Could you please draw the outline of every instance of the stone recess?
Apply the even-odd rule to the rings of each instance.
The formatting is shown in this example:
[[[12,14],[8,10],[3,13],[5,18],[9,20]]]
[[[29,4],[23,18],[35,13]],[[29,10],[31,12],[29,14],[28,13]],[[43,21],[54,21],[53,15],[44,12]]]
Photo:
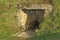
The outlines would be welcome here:
[[[17,15],[18,20],[18,24],[20,27],[21,25],[23,29],[24,27],[24,29],[29,26],[30,26],[30,22],[32,22],[36,20],[39,22],[41,22],[45,16],[49,15],[49,14],[52,10],[53,7],[51,5],[45,4],[41,4],[37,5],[35,4],[30,7],[21,8],[18,12]],[[32,26],[32,25],[31,24],[31,26]]]
[[[26,37],[26,35],[25,34],[27,34],[27,37],[29,37],[30,35],[28,36],[28,34],[30,34],[31,31],[34,34],[33,32],[35,32],[41,22],[42,22],[45,16],[49,15],[51,13],[53,6],[51,4],[29,4],[29,6],[26,6],[26,5],[20,5],[20,9],[18,10],[18,13],[17,13],[18,25],[19,27],[22,27],[23,30],[24,32],[21,33],[21,34],[18,35],[22,37],[23,35],[25,35],[24,37]],[[24,34],[24,33],[26,33]]]

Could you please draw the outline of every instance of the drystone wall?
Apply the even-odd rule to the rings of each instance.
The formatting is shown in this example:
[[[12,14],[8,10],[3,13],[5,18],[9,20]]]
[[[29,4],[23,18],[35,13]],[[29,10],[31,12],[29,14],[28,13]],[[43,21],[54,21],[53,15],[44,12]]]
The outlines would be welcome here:
[[[18,36],[20,36],[20,37],[24,37],[24,35],[26,35],[26,32],[27,34],[30,34],[31,32],[35,32],[36,29],[37,29],[40,23],[42,22],[45,16],[49,15],[51,12],[53,7],[54,7],[51,5],[50,4],[41,4],[39,7],[38,5],[35,5],[31,7],[25,7],[25,8],[22,8],[20,10],[19,9],[17,14],[18,26],[23,28],[22,29],[24,32],[22,32],[21,34],[18,34]],[[37,8],[36,6],[38,6]],[[32,33],[33,35],[34,33]],[[26,36],[25,37],[26,37]]]

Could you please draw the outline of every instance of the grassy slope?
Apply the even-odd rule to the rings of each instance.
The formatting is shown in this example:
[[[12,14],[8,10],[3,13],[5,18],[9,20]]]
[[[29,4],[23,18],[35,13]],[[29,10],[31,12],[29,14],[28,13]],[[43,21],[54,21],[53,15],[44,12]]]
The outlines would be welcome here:
[[[20,2],[21,2],[21,0],[8,0],[10,1],[6,0],[0,0],[0,40],[20,40],[20,39],[12,36],[13,33],[14,35],[14,33],[19,31],[19,29],[15,26],[17,26],[16,21],[16,17],[14,16],[17,11],[17,9],[16,4]],[[29,40],[60,40],[60,7],[59,3],[60,5],[60,0],[53,0],[54,7],[53,11],[54,10],[52,14],[45,18],[43,23],[41,24],[41,28],[37,33],[37,37],[35,37]],[[25,1],[22,0],[22,1],[23,2]],[[8,6],[11,5],[11,7]]]

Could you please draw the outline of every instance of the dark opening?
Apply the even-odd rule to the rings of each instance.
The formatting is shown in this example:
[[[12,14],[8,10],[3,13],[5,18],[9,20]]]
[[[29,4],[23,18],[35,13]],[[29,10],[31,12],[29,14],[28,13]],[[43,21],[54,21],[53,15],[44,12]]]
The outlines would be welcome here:
[[[38,21],[34,21],[29,24],[32,25],[31,28],[31,30],[36,30],[39,26],[39,22]]]
[[[38,29],[39,25],[39,22],[36,20],[31,22],[30,23],[29,27],[24,31],[32,30],[30,31],[36,31],[34,30]]]

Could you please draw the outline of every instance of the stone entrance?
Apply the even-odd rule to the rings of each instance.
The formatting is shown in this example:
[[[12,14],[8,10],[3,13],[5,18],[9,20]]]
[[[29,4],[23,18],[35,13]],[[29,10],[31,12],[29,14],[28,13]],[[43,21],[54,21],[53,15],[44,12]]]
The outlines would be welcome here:
[[[32,37],[33,34],[34,36],[36,29],[40,28],[39,27],[39,23],[40,25],[42,21],[43,21],[44,17],[50,14],[52,10],[52,8],[53,8],[51,4],[49,3],[45,4],[47,3],[44,4],[40,3],[41,4],[37,3],[36,4],[34,3],[35,4],[32,3],[27,6],[28,5],[19,5],[20,9],[19,9],[17,14],[18,24],[19,27],[22,27],[22,33],[17,35],[17,36],[26,38],[31,37]],[[24,35],[25,35],[25,36],[24,37]],[[27,36],[26,37],[26,35],[27,35]]]

